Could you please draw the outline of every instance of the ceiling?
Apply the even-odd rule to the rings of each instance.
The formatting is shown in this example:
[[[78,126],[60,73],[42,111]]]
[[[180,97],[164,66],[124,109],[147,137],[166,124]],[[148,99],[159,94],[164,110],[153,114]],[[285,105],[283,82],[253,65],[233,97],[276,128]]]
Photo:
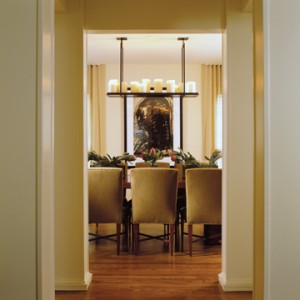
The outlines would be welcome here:
[[[124,64],[174,64],[181,63],[181,53],[182,41],[177,41],[178,37],[186,37],[190,38],[185,42],[186,64],[222,64],[222,34],[93,34],[88,34],[87,41],[87,57],[88,64],[119,64],[120,60],[120,42],[115,38],[120,37],[127,37],[128,40],[123,42],[124,56]]]

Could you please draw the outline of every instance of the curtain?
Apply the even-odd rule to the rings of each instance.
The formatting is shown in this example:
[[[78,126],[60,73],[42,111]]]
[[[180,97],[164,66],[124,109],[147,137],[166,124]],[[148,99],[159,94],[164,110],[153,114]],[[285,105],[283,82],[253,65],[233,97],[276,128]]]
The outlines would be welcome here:
[[[88,65],[88,72],[89,76],[88,78],[89,82],[88,86],[89,102],[89,123],[90,149],[88,150],[93,150],[100,154],[105,153],[104,144],[106,144],[100,141],[104,141],[105,137],[105,122],[106,116],[105,109],[106,111],[105,102],[106,97],[105,92],[106,81],[105,76],[105,65]]]
[[[218,95],[222,94],[222,65],[201,65],[201,88],[202,110],[202,153],[204,159],[204,155],[210,156],[211,152],[215,149],[215,112],[217,99]]]

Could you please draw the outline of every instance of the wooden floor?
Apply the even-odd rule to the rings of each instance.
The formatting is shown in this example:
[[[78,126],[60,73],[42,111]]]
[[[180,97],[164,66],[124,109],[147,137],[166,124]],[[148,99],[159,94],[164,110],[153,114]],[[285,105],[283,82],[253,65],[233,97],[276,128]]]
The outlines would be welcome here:
[[[175,300],[192,299],[215,300],[248,300],[252,299],[252,293],[248,292],[223,292],[218,282],[218,275],[221,271],[221,246],[205,246],[202,241],[198,241],[193,244],[194,249],[192,258],[189,256],[186,248],[184,252],[176,252],[172,258],[161,241],[153,240],[140,243],[140,254],[136,256],[129,252],[123,250],[120,256],[116,256],[116,243],[110,241],[102,240],[98,242],[90,242],[90,271],[93,275],[93,280],[87,292],[56,292],[55,300],[98,300],[102,299],[113,300],[126,299],[135,300],[139,299],[146,300],[150,299]],[[161,225],[145,225],[141,227],[141,231],[152,234],[163,229]],[[108,233],[112,231],[113,227],[105,225],[104,232],[102,224],[101,233]],[[96,227],[91,227],[90,230],[94,231]],[[203,227],[198,227],[199,233]],[[187,239],[184,244],[187,246]]]

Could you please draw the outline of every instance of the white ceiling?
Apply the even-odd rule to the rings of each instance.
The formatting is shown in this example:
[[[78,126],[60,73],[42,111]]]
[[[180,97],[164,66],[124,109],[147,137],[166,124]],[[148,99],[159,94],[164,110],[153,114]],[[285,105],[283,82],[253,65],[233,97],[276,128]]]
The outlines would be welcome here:
[[[127,37],[128,40],[123,42],[124,56],[124,64],[181,64],[181,53],[182,41],[177,40],[178,37],[187,37],[190,39],[185,42],[186,63],[207,64],[222,64],[222,34],[88,34],[87,38],[88,42],[87,50],[88,54],[88,64],[119,64],[120,60],[120,42],[115,38],[120,37]]]

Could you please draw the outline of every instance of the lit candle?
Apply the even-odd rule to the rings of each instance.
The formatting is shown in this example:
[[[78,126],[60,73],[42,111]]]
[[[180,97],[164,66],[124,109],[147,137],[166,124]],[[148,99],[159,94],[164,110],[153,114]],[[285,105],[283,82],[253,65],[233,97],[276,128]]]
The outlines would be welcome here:
[[[154,82],[154,92],[158,93],[162,92],[163,84],[163,80],[161,79],[155,79]]]
[[[183,83],[179,83],[178,86],[178,92],[181,93],[183,92]]]
[[[190,82],[186,82],[186,92],[191,93],[195,93],[196,91],[196,82],[192,81],[188,81]]]
[[[147,92],[147,87],[146,83],[139,83],[139,92],[143,92],[141,93],[146,92]]]
[[[139,82],[135,81],[131,81],[133,82],[130,82],[130,88],[132,93],[136,93],[139,92]]]
[[[120,93],[120,86],[119,82],[117,82],[115,88],[116,92],[115,90],[116,93]]]
[[[122,82],[122,93],[126,93],[127,91],[127,82]]]
[[[142,83],[146,84],[146,92],[150,93],[148,92],[150,92],[150,88],[151,80],[149,79],[142,79]]]
[[[166,88],[167,92],[172,93],[176,92],[175,91],[175,80],[167,80],[166,83]]]
[[[116,93],[118,92],[117,90],[119,85],[118,80],[114,79],[112,80],[110,80],[108,84],[108,92],[112,93]]]

